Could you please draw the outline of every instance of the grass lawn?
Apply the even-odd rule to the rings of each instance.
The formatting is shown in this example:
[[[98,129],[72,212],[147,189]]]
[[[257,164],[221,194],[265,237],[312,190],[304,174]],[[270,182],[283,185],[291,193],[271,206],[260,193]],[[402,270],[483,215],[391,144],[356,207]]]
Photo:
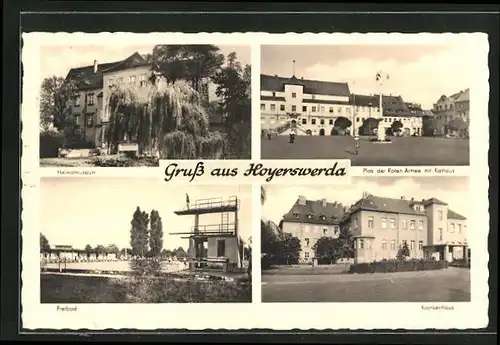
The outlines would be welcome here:
[[[445,270],[390,273],[366,274],[357,275],[349,274],[315,275],[262,275],[262,302],[269,302],[453,302],[470,301],[470,270],[465,268],[451,268]]]
[[[438,138],[428,137],[390,137],[393,143],[376,143],[370,142],[368,137],[361,137],[358,155],[355,155],[355,142],[353,137],[349,136],[297,136],[294,144],[288,142],[288,136],[279,136],[269,139],[261,139],[261,159],[350,159],[353,166],[384,166],[419,165],[469,165],[469,139]]]
[[[46,274],[41,274],[41,303],[196,303],[205,302],[209,303],[228,302],[251,302],[251,285],[240,285],[232,283],[222,282],[177,281],[165,279],[137,278],[110,278],[106,277]]]

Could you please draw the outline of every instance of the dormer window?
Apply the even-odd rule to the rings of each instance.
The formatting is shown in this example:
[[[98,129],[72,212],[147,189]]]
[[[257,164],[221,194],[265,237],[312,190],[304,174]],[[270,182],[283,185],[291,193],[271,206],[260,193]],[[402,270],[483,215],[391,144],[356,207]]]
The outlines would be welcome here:
[[[307,217],[308,219],[312,219],[312,214],[308,214]]]
[[[320,217],[321,220],[325,221],[326,220],[326,216],[322,215]]]
[[[293,213],[294,218],[298,219],[300,215],[298,214],[300,213]]]

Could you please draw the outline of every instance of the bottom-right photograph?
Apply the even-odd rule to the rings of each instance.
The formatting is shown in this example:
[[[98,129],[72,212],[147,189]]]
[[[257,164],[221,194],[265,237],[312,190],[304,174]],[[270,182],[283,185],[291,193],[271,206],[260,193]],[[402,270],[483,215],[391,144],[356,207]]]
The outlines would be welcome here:
[[[350,185],[311,185],[297,186],[265,185],[261,187],[262,216],[261,223],[261,262],[262,302],[455,302],[470,301],[470,273],[471,251],[468,240],[467,220],[469,211],[469,182],[467,177],[414,177],[410,178],[382,177],[359,178],[353,177]]]

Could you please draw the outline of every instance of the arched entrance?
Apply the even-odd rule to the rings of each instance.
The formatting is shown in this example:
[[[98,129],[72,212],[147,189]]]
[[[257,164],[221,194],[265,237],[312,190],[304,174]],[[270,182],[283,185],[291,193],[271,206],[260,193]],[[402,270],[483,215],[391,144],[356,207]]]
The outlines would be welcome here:
[[[345,117],[341,116],[340,116],[335,120],[334,125],[335,130],[336,128],[336,135],[345,135],[347,129],[352,126],[352,121]]]
[[[312,131],[309,129],[307,129],[306,132],[307,135],[312,135]]]
[[[322,128],[319,130],[319,134],[320,136],[324,136],[325,135],[325,131],[324,128]]]

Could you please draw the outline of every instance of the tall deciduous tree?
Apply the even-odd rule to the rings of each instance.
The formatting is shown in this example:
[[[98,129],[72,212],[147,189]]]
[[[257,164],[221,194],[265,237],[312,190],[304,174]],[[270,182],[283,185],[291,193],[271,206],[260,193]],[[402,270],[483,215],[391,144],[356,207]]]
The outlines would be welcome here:
[[[72,109],[70,104],[77,93],[77,88],[75,82],[71,80],[67,80],[61,77],[52,76],[44,79],[41,84],[40,101],[40,123],[42,128],[47,129],[51,125],[59,130],[63,130],[70,122]]]
[[[319,262],[322,263],[334,264],[337,259],[341,257],[341,244],[338,238],[328,237],[324,236],[324,237],[319,238],[313,247],[314,250]]]
[[[92,246],[89,244],[88,243],[85,247],[85,249],[84,249],[86,253],[91,253],[93,250]]]
[[[151,254],[153,257],[157,257],[161,254],[163,246],[163,236],[162,221],[158,211],[152,209],[150,216],[150,224],[149,245]]]
[[[40,248],[43,249],[50,249],[50,245],[48,240],[41,232],[40,235]]]
[[[222,108],[225,118],[225,123],[228,139],[228,146],[234,149],[234,155],[238,158],[250,158],[251,112],[251,66],[246,64],[243,69],[234,52],[227,56],[227,62],[226,66],[218,71],[212,78],[213,82],[217,84],[216,95],[221,98]]]
[[[224,61],[224,57],[217,46],[213,45],[158,45],[154,47],[151,59],[153,72],[162,76],[170,83],[174,83],[178,80],[183,79],[189,81],[191,85],[195,90],[200,91],[201,82],[203,78],[209,77],[215,73],[215,71],[221,67]]]
[[[145,256],[148,250],[148,229],[149,217],[147,213],[142,211],[137,207],[133,215],[133,218],[131,222],[131,243],[132,251],[134,255]]]

